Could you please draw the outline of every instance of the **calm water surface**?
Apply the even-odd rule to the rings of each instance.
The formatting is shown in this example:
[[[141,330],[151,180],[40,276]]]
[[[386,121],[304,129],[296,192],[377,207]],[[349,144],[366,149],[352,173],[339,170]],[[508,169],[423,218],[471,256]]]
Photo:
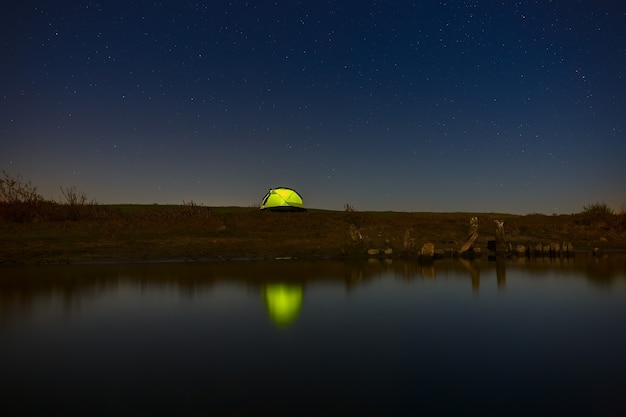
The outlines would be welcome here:
[[[626,416],[626,256],[617,253],[600,259],[578,254],[572,259],[517,261],[443,261],[428,265],[402,261],[353,262],[280,260],[269,262],[186,264],[85,265],[0,268],[0,415],[335,415]]]

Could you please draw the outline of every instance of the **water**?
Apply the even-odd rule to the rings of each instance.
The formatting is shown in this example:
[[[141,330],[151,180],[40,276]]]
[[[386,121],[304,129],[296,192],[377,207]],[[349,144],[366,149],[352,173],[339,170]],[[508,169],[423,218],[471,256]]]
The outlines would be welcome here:
[[[351,262],[282,260],[270,262],[0,267],[0,415],[335,415],[626,416],[626,256],[614,253],[602,259],[579,254],[574,259],[492,262],[486,261],[442,261],[429,265],[400,261]]]

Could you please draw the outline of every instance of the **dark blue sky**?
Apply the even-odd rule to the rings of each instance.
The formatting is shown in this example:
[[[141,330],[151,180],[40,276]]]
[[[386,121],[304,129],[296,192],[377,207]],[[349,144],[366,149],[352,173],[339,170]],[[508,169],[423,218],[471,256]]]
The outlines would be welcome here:
[[[61,199],[60,186],[75,186],[100,203],[179,203],[192,201],[208,205],[257,205],[269,187],[288,186],[299,190],[308,206],[341,210],[346,203],[360,210],[451,211],[570,213],[581,211],[584,205],[602,201],[618,211],[626,201],[626,4],[618,1],[185,1],[24,1],[0,5],[0,168],[34,182],[45,197]]]

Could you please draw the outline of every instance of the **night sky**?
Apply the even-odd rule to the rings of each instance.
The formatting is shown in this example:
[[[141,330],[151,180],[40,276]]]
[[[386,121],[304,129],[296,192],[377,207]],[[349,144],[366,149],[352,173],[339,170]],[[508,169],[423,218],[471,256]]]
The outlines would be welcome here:
[[[626,3],[618,0],[508,1],[140,1],[23,1],[1,2],[0,13],[0,168],[32,182],[44,197],[62,200],[61,187],[75,186],[100,203],[180,204],[191,201],[209,206],[256,206],[271,186],[288,186],[299,191],[308,207],[341,210],[348,204],[359,210],[537,213],[573,213],[600,201],[619,211],[626,202]]]

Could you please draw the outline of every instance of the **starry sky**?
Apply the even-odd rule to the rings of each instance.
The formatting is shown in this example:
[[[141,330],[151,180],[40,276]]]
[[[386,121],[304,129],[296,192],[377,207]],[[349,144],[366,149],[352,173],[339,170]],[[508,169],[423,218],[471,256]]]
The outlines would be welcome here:
[[[536,213],[578,213],[587,205],[602,201],[618,212],[626,203],[626,3],[617,0],[509,1],[302,1],[290,0],[268,1],[118,1],[22,0],[0,4],[0,169],[33,182],[44,197],[62,201],[61,187],[74,186],[99,203],[179,204],[190,201],[209,206],[257,206],[269,187],[286,186],[299,191],[308,207],[343,210],[346,203],[358,210]]]

